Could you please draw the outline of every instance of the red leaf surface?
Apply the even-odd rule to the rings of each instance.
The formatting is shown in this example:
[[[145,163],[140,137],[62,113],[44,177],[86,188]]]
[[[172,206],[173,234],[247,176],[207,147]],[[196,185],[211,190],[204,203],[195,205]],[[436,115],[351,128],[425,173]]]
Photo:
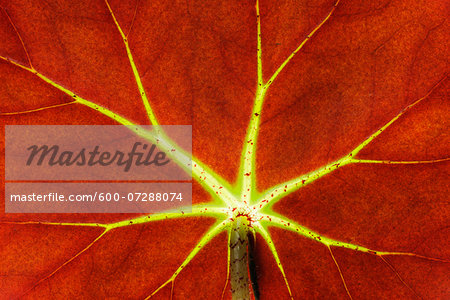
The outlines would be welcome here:
[[[266,1],[57,1],[0,0],[0,118],[3,132],[6,124],[191,124],[193,129],[193,213],[140,215],[120,214],[0,214],[0,299],[146,299],[210,299],[251,297],[265,299],[444,299],[450,297],[448,224],[450,103],[448,99],[448,4],[443,1]],[[254,256],[257,288],[245,279],[241,292],[229,287],[236,278],[235,245],[242,242],[247,263],[247,234],[255,234]],[[233,240],[235,231],[244,239]],[[4,170],[4,153],[0,160],[0,167]],[[2,134],[1,148],[4,152],[5,140]]]

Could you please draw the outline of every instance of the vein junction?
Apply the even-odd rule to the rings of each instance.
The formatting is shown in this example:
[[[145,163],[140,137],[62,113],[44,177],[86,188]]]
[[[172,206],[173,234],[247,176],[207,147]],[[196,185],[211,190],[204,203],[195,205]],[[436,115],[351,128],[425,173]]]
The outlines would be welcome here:
[[[410,109],[428,97],[446,78],[442,79],[425,95],[404,109],[387,123],[343,157],[311,172],[275,186],[260,193],[256,191],[255,156],[263,104],[266,92],[285,67],[310,39],[329,19],[338,5],[339,1],[335,2],[329,13],[306,37],[299,45],[285,60],[266,83],[263,79],[261,39],[261,20],[258,0],[255,4],[257,33],[257,85],[253,107],[242,151],[238,179],[235,184],[228,183],[219,175],[196,159],[185,152],[161,130],[149,131],[107,108],[85,99],[37,71],[33,66],[24,43],[12,20],[7,16],[21,43],[26,54],[29,66],[23,65],[7,57],[0,56],[1,59],[23,70],[33,74],[43,81],[71,97],[74,101],[26,111],[0,114],[4,116],[31,113],[45,109],[52,109],[73,104],[84,105],[127,127],[138,135],[158,144],[175,161],[188,172],[192,170],[193,178],[206,189],[214,200],[209,204],[194,205],[191,212],[166,212],[153,214],[108,224],[96,223],[38,222],[2,222],[2,224],[39,224],[45,226],[81,226],[102,228],[102,232],[92,242],[71,258],[36,283],[29,291],[48,279],[65,266],[87,251],[106,234],[114,229],[168,219],[206,216],[216,218],[217,222],[207,231],[170,278],[149,294],[148,299],[156,294],[166,285],[172,284],[172,292],[175,279],[204,246],[220,233],[227,230],[229,237],[228,269],[232,286],[243,284],[232,277],[233,270],[238,270],[241,266],[233,266],[233,259],[242,252],[233,255],[234,246],[241,241],[246,232],[259,233],[267,244],[280,271],[291,299],[293,298],[290,286],[274,242],[267,228],[271,226],[285,229],[322,244],[327,247],[340,273],[339,267],[330,247],[341,247],[382,257],[392,255],[414,256],[429,260],[448,262],[442,259],[427,257],[412,253],[380,251],[326,237],[272,211],[271,206],[282,198],[342,167],[352,164],[414,164],[437,163],[450,160],[450,158],[426,161],[395,161],[358,159],[357,154]],[[116,18],[109,3],[104,1],[120,34],[150,123],[155,126],[159,125],[155,114],[152,109],[130,49],[127,38]],[[241,299],[250,298],[247,279],[242,288],[234,294]],[[347,293],[351,297],[341,272],[340,274]]]

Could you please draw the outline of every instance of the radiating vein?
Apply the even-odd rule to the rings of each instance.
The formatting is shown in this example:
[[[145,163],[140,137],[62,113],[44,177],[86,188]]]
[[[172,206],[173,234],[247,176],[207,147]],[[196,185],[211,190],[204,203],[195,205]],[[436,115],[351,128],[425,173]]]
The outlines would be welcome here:
[[[351,152],[343,157],[316,170],[293,179],[277,185],[263,192],[254,208],[261,209],[271,204],[306,185],[330,173],[343,166],[353,163],[384,163],[389,164],[389,161],[365,160],[356,158],[356,156],[359,152],[408,111],[415,106],[428,97],[440,84],[446,80],[447,76],[445,76],[440,80],[423,96],[402,110],[388,122],[351,151]],[[449,159],[447,158],[431,161],[422,161],[408,162],[392,161],[391,164],[433,163],[434,162],[446,161]]]
[[[123,125],[136,125],[124,117],[123,117],[103,107],[85,99],[77,95],[73,92],[58,84],[44,75],[40,73],[34,69],[27,67],[8,58],[0,55],[0,59],[10,63],[15,66],[16,66],[33,74],[48,84],[61,91],[71,97],[74,101],[68,102],[71,104],[76,104],[76,103],[84,105],[98,111],[109,118],[114,120]],[[59,104],[59,106],[67,105],[68,103],[62,103],[64,104]],[[37,112],[40,109],[36,109]],[[46,107],[42,109],[46,109]]]
[[[170,139],[160,141],[159,146],[165,146],[165,150],[168,156],[174,159],[174,161],[186,171],[190,173],[192,171],[193,176],[211,195],[217,199],[225,199],[227,204],[234,203],[236,197],[230,189],[228,184],[217,174],[205,166],[194,157],[192,157],[186,153],[176,145],[171,143]],[[145,139],[155,142],[155,138],[154,134],[120,115],[102,106],[83,98],[62,86],[35,70],[14,61],[4,56],[0,56],[1,59],[33,74],[45,82],[68,95],[74,99],[70,104],[80,104],[88,107],[123,125]],[[61,104],[57,106],[68,105],[66,104]],[[178,151],[171,151],[175,149]]]
[[[223,199],[228,205],[236,202],[236,197],[231,191],[230,187],[222,177],[204,165],[194,157],[191,157],[182,151],[182,149],[167,137],[166,139],[168,148],[167,154],[170,156],[176,156],[175,161],[185,170],[190,173],[192,171],[193,177],[217,200]],[[9,20],[22,44],[24,50],[29,60],[30,67],[25,66],[7,57],[0,56],[1,59],[35,75],[45,82],[68,95],[74,99],[70,104],[81,104],[91,108],[114,120],[123,125],[132,126],[131,130],[135,130],[137,134],[146,132],[138,129],[136,124],[116,113],[102,106],[83,98],[35,70],[32,65],[27,50],[19,33],[8,15]],[[158,125],[152,111],[143,87],[129,47],[128,42],[111,9],[107,0],[105,0],[112,17],[124,41],[130,63],[133,69],[134,75],[150,120],[153,125]],[[69,104],[59,104],[52,107],[64,106]],[[154,138],[147,132],[145,135],[149,138]],[[45,108],[33,110],[36,112]],[[172,149],[178,150],[173,153]],[[34,112],[30,110],[24,112]]]
[[[253,207],[256,209],[262,209],[268,205],[273,203],[306,185],[311,183],[324,176],[332,172],[341,167],[351,163],[350,157],[346,156],[342,158],[316,170],[280,184],[265,191],[259,198],[257,203]]]
[[[352,297],[350,293],[344,278],[343,275],[343,274],[337,261],[334,256],[334,255],[330,246],[327,247],[334,262],[337,268],[342,282],[349,298],[352,299]]]
[[[202,205],[194,205],[191,212],[166,212],[150,214],[112,223],[105,223],[61,222],[30,221],[1,221],[0,224],[19,225],[38,225],[61,226],[69,226],[92,227],[101,227],[110,230],[116,228],[148,223],[156,221],[179,218],[185,218],[203,216],[213,217],[217,219],[225,219],[227,216],[227,212],[226,208],[216,207],[204,204]]]
[[[351,153],[351,154],[354,158],[360,151],[377,137],[384,131],[393,123],[396,121],[403,115],[408,111],[421,102],[425,99],[429,97],[431,93],[447,79],[447,75],[445,75],[442,79],[437,82],[425,95],[406,107],[399,113],[393,118],[378,130],[354,149]]]
[[[258,86],[262,87],[264,83],[263,84],[262,64],[262,48],[261,43],[261,20],[259,8],[259,0],[256,0],[256,6],[255,4],[257,23],[257,70]]]
[[[280,73],[291,60],[303,47],[312,36],[328,21],[338,5],[340,1],[341,0],[337,0],[334,4],[332,8],[325,18],[313,29],[299,45],[285,60],[278,68],[274,73],[269,80],[266,85],[266,89],[270,86]]]
[[[373,250],[360,245],[349,243],[344,242],[326,237],[304,226],[302,226],[293,221],[283,217],[279,216],[266,214],[267,215],[262,215],[261,220],[262,223],[280,228],[294,232],[300,235],[305,237],[316,241],[326,246],[330,246],[339,247],[351,250],[370,254],[380,256],[407,256],[416,257],[432,261],[444,262],[445,263],[450,263],[450,261],[445,259],[429,257],[413,253],[405,252],[401,252],[383,251]]]
[[[217,174],[192,157],[192,162],[193,164],[192,169],[193,175],[201,185],[205,187],[207,191],[209,191],[212,196],[217,198],[218,195],[222,195],[228,205],[229,204],[235,202],[235,197],[229,190],[227,185],[223,179]],[[147,95],[133,57],[127,38],[116,18],[114,13],[108,1],[109,0],[104,0],[117,28],[122,38],[133,73],[144,105],[151,124],[155,126],[159,124],[149,102]],[[171,148],[182,150],[175,143],[166,136],[164,136],[169,143]],[[134,22],[137,6],[136,7],[132,22]]]
[[[217,174],[192,157],[192,161],[193,165],[192,170],[194,176],[199,182],[203,186],[215,197],[220,194],[222,194],[227,203],[235,203],[235,197],[230,193],[224,180]],[[123,31],[115,16],[115,15],[108,1],[104,0],[117,28],[122,38],[133,73],[144,105],[149,119],[152,125],[157,126],[159,124],[149,102],[147,95],[133,57],[127,37]],[[172,148],[181,150],[177,145],[166,136],[165,136]],[[133,17],[132,24],[134,21],[137,8],[136,5],[135,13]],[[130,31],[132,26],[130,25]]]
[[[427,160],[407,161],[400,161],[384,160],[380,160],[360,159],[351,159],[351,162],[354,163],[376,164],[430,164],[448,161],[450,160],[450,158],[444,158],[442,159]]]
[[[156,117],[151,107],[146,93],[141,80],[139,73],[135,64],[133,56],[129,46],[128,40],[117,20],[107,0],[105,2],[111,15],[118,30],[122,38],[127,53],[128,59],[132,68],[135,79],[145,108],[149,119],[152,125],[158,125]]]
[[[56,222],[36,221],[0,221],[0,224],[15,225],[39,225],[60,226],[70,226],[91,227],[100,227],[107,228],[109,224],[95,223],[85,223],[79,222],[81,223],[73,222]]]
[[[213,217],[217,219],[223,219],[227,217],[227,212],[225,208],[213,207],[204,204],[202,205],[196,205],[192,207],[192,212],[176,212],[162,213],[152,214],[135,218],[130,220],[126,220],[113,223],[109,225],[112,228],[117,228],[132,225],[148,223],[150,222],[177,218],[185,218],[201,216],[206,216]]]
[[[281,71],[303,46],[325,22],[329,19],[339,2],[339,0],[335,3],[333,7],[329,13],[321,23],[313,29],[303,41],[291,54],[274,73],[267,83],[263,82],[262,58],[261,39],[261,21],[259,9],[259,1],[257,0],[255,5],[257,21],[257,67],[258,79],[256,92],[252,112],[247,130],[244,146],[242,151],[238,181],[238,185],[241,189],[241,198],[240,200],[246,203],[250,203],[254,190],[256,179],[255,173],[256,153],[258,133],[259,133],[262,108],[266,92],[269,87]]]
[[[280,271],[282,275],[287,289],[289,293],[291,299],[293,299],[293,297],[284,269],[273,241],[269,233],[261,224],[257,223],[253,225],[258,233],[259,232],[263,238],[266,242],[271,252]]]
[[[255,6],[256,12],[257,34],[257,69],[258,79],[255,97],[251,115],[245,138],[241,156],[240,166],[238,180],[238,187],[240,187],[240,200],[246,203],[250,203],[250,199],[252,196],[255,185],[256,178],[255,174],[256,152],[257,140],[259,131],[262,108],[266,91],[263,81],[262,70],[262,60],[261,37],[261,30],[259,6],[259,1],[257,0]]]
[[[201,239],[196,245],[192,251],[190,252],[186,258],[176,270],[171,277],[154,291],[147,297],[144,299],[149,299],[159,292],[163,288],[168,284],[173,283],[175,279],[180,273],[192,260],[200,251],[203,247],[207,245],[214,237],[220,233],[226,228],[228,224],[228,220],[227,220],[213,226]]]

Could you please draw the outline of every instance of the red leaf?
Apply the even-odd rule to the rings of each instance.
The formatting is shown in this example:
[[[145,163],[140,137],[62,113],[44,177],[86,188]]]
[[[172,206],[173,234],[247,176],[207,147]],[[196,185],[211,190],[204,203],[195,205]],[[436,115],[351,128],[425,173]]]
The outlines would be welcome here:
[[[15,298],[161,298],[206,299],[254,297],[308,299],[408,299],[412,298],[441,299],[448,297],[449,248],[448,239],[448,185],[450,132],[448,90],[448,26],[445,1],[333,1],[216,1],[6,1],[0,0],[0,125],[27,124],[191,124],[193,128],[193,213],[140,215],[132,214],[0,214],[0,298]],[[254,233],[256,240],[249,272],[256,275],[252,286],[247,273],[247,246]],[[0,149],[4,151],[6,139],[2,136]],[[5,168],[3,152],[0,167]]]

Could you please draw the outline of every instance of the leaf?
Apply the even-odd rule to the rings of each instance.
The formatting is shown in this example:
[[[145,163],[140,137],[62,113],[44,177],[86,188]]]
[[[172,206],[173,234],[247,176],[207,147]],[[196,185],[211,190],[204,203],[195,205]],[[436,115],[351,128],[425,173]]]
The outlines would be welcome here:
[[[444,1],[296,1],[179,1],[0,1],[0,111],[1,126],[8,124],[193,124],[193,213],[180,214],[2,214],[0,218],[0,294],[2,298],[183,298],[210,299],[247,297],[299,299],[442,299],[448,297],[449,273],[448,215],[449,129],[447,16]],[[247,277],[247,243],[254,257],[257,290],[252,288]],[[0,166],[4,169],[4,154]]]

